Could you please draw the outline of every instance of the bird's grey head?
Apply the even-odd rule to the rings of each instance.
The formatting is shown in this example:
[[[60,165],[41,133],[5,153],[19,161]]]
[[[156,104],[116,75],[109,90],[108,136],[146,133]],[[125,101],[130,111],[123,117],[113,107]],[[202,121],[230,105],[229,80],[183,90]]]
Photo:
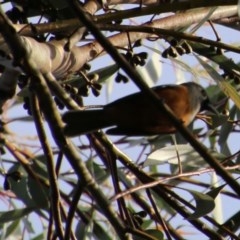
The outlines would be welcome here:
[[[187,87],[189,92],[191,101],[190,103],[192,107],[198,109],[198,112],[205,111],[203,110],[208,110],[212,112],[217,113],[216,109],[213,107],[206,92],[204,88],[198,84],[193,82],[189,82],[181,84]]]

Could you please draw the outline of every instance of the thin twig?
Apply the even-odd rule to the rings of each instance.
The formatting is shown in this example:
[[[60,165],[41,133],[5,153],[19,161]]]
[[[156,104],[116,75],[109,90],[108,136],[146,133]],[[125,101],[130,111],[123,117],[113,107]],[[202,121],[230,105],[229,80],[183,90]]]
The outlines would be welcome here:
[[[80,180],[79,179],[76,185],[74,195],[72,200],[70,204],[69,203],[70,207],[68,213],[67,219],[66,220],[66,224],[64,240],[69,240],[71,235],[71,228],[74,217],[74,215],[76,211],[78,204],[79,200],[84,189]]]
[[[98,29],[104,30],[126,32],[141,32],[150,33],[156,35],[160,37],[165,37],[169,36],[173,37],[177,39],[183,39],[194,42],[206,44],[206,45],[215,47],[237,53],[240,53],[240,48],[227,44],[223,43],[219,41],[216,41],[201,37],[192,35],[193,34],[185,33],[169,29],[158,28],[144,25],[139,26],[119,25],[102,24],[98,24],[96,25],[100,28]]]
[[[141,76],[127,61],[117,50],[111,43],[102,33],[90,17],[90,16],[86,14],[82,6],[80,6],[78,1],[74,0],[71,0],[76,12],[78,12],[79,19],[85,24],[96,39],[109,54],[128,75],[136,85],[143,93],[147,97],[151,100],[156,107],[156,110],[160,111],[163,113],[182,135],[192,146],[205,160],[209,165],[215,169],[217,174],[223,178],[236,193],[240,196],[240,185],[235,181],[230,173],[225,170],[217,160],[209,153],[207,148],[196,139],[193,135],[190,130],[187,129],[179,119],[177,119],[172,111],[168,106],[168,105],[159,99],[156,93],[151,90]]]
[[[215,231],[214,231],[208,227],[201,221],[197,219],[189,219],[187,218],[191,215],[190,214],[186,209],[179,205],[179,204],[175,199],[175,197],[170,194],[168,188],[167,188],[162,184],[158,184],[151,189],[168,204],[180,214],[188,221],[200,231],[202,232],[211,239],[222,239],[220,235],[215,233]],[[102,143],[109,149],[110,149],[118,156],[118,160],[136,176],[136,178],[144,184],[150,184],[150,183],[155,181],[157,179],[155,179],[150,176],[146,174],[137,166],[123,153],[104,135],[98,136],[98,139],[101,139]]]
[[[45,79],[39,69],[34,65],[34,59],[29,58],[27,50],[21,39],[16,32],[12,24],[2,10],[0,13],[0,25],[1,31],[8,45],[11,50],[14,57],[15,61],[28,75],[33,76],[34,80],[32,83],[32,88],[38,97],[41,109],[43,111],[45,118],[48,123],[53,137],[55,141],[58,146],[63,152],[77,175],[84,183],[84,185],[92,195],[95,200],[97,201],[99,206],[106,217],[111,223],[118,234],[120,239],[126,239],[126,230],[120,219],[118,219],[115,213],[109,205],[107,200],[103,193],[98,186],[96,182],[92,177],[85,164],[79,156],[77,149],[70,140],[66,139],[63,133],[62,128],[63,124],[61,120],[61,117],[53,100]]]
[[[149,199],[151,203],[151,205],[152,205],[155,212],[155,214],[158,218],[165,233],[168,240],[172,240],[172,238],[165,222],[159,213],[158,209],[157,208],[156,204],[154,200],[150,190],[148,188],[146,191]]]
[[[197,176],[203,174],[211,172],[215,172],[215,169],[211,168],[207,168],[205,169],[199,170],[194,172],[184,173],[178,174],[173,176],[167,177],[161,179],[155,180],[153,182],[146,184],[141,185],[127,190],[118,195],[113,197],[112,199],[113,201],[119,198],[120,197],[124,197],[124,196],[134,192],[137,191],[148,188],[151,188],[160,184],[162,184],[165,182],[183,177]],[[239,163],[239,165],[229,166],[230,167],[225,167],[226,170],[230,170],[239,169],[240,165]]]
[[[53,153],[44,130],[43,118],[42,117],[38,102],[36,96],[31,93],[30,96],[31,109],[33,114],[35,124],[36,128],[46,159],[46,165],[48,170],[48,174],[49,178],[51,191],[50,190],[51,196],[51,208],[53,212],[53,216],[55,225],[56,233],[59,238],[63,240],[64,233],[62,225],[61,213],[60,208],[60,195],[57,180],[57,176],[55,171],[54,162],[54,158]]]

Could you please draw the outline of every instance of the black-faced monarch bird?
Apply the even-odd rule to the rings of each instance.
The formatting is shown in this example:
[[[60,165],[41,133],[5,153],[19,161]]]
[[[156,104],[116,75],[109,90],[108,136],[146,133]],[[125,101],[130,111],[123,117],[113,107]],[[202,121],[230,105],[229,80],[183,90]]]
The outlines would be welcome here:
[[[64,128],[64,133],[68,136],[75,136],[95,131],[99,129],[110,127],[107,131],[107,134],[136,136],[143,135],[151,135],[171,133],[176,131],[175,127],[161,111],[157,111],[156,106],[143,93],[139,92],[122,98],[104,106],[102,109],[81,110],[69,111],[63,115],[63,120],[66,124]],[[210,102],[206,92],[202,86],[193,82],[188,82],[178,85],[163,85],[152,88],[155,93],[169,106],[177,118],[183,121],[184,125],[186,126],[190,124],[198,113],[205,110],[209,110],[216,113],[216,111]]]

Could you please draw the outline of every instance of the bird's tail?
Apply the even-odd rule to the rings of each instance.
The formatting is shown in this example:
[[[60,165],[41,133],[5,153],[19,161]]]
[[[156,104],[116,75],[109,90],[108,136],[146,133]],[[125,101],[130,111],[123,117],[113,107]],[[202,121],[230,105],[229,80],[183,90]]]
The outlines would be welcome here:
[[[63,116],[63,120],[66,124],[64,128],[64,134],[68,136],[75,136],[88,133],[111,125],[108,120],[104,111],[104,110],[100,109],[102,110],[95,110],[77,111],[72,111],[66,112]]]

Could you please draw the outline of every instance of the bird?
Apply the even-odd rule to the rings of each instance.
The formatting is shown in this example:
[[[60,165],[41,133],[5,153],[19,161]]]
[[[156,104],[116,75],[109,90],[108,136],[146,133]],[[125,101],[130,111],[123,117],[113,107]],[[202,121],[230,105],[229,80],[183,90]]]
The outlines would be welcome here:
[[[112,135],[141,136],[148,136],[162,134],[171,134],[177,131],[175,127],[165,114],[158,110],[154,103],[142,92],[138,92],[117,100],[104,106],[100,109],[82,110],[72,110],[64,113],[62,119],[65,124],[63,131],[66,136],[72,137],[93,132],[100,129],[109,128],[105,133]],[[156,93],[160,100],[164,101],[172,111],[176,117],[186,126],[190,124],[198,113],[207,110],[211,112],[217,113],[216,109],[213,107],[205,90],[202,86],[194,82],[186,82],[178,85],[171,84],[156,86],[151,89]]]

